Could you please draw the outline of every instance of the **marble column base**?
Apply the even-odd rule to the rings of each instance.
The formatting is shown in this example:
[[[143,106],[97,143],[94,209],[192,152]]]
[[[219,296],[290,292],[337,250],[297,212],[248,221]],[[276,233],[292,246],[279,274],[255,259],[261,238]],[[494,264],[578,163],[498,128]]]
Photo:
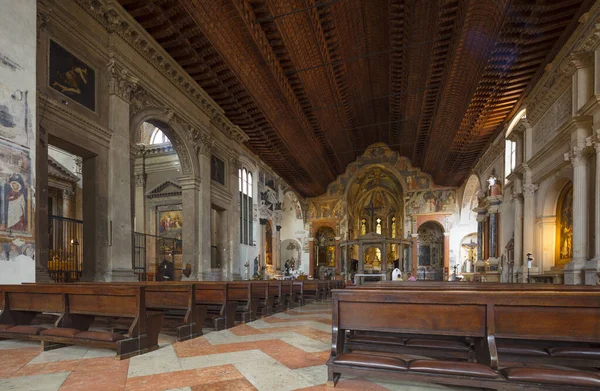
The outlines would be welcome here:
[[[585,263],[584,270],[584,281],[585,285],[598,285],[599,279],[598,273],[600,270],[600,259],[593,259]]]
[[[197,275],[197,279],[200,281],[221,281],[223,280],[222,276],[222,272],[219,270],[214,270],[216,271],[198,272]]]
[[[138,276],[134,273],[132,269],[113,269],[108,272],[104,273],[104,282],[139,282]]]
[[[586,260],[581,259],[577,260],[573,260],[565,265],[564,270],[564,277],[566,285],[582,285],[585,281],[585,275],[584,268],[586,264]]]

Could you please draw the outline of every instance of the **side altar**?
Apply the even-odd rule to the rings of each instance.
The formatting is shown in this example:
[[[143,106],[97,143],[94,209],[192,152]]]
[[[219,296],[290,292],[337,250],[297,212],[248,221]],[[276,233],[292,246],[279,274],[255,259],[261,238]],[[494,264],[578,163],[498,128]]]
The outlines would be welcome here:
[[[384,275],[386,280],[391,278],[391,272],[394,268],[394,263],[398,261],[398,267],[402,269],[404,249],[411,246],[411,241],[400,238],[388,238],[383,235],[375,233],[369,233],[352,240],[342,241],[338,244],[344,267],[342,268],[350,278],[354,273],[363,277],[371,275]],[[350,264],[353,260],[354,265]]]

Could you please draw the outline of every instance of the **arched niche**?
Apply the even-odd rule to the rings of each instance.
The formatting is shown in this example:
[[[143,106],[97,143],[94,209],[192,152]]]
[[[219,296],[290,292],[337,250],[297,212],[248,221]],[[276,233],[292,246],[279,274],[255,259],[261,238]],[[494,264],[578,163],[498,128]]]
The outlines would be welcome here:
[[[443,280],[444,264],[444,228],[439,222],[432,220],[428,220],[420,225],[417,232],[418,234],[418,279],[429,280]]]
[[[331,227],[325,226],[320,226],[315,232],[313,254],[315,262],[315,268],[313,276],[321,278],[320,272],[324,269],[335,268],[336,263],[335,254],[335,232]]]
[[[535,251],[541,255],[540,266],[545,272],[554,268],[562,270],[564,266],[571,258],[566,256],[561,263],[560,253],[562,228],[561,226],[564,220],[560,220],[560,215],[559,211],[564,209],[565,190],[572,188],[572,181],[566,176],[560,176],[556,177],[548,183],[546,183],[538,190],[537,195],[541,201],[538,205],[538,213],[539,217],[537,227],[540,240],[540,248]]]

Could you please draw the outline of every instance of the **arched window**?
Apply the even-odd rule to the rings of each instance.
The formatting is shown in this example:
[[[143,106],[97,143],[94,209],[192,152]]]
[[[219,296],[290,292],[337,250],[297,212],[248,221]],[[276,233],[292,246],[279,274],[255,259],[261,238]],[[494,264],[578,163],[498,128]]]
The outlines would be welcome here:
[[[382,234],[382,222],[381,218],[377,218],[376,223],[376,233],[378,234]]]
[[[252,200],[253,189],[252,186],[252,173],[244,168],[238,170],[239,181],[240,209],[240,244],[253,245],[253,237]]]
[[[391,221],[391,234],[392,238],[396,238],[396,217],[394,216],[392,216]]]
[[[170,143],[170,141],[167,137],[159,128],[155,127],[155,128],[150,138],[150,144],[161,144]]]
[[[364,217],[361,221],[361,228],[360,233],[361,231],[361,236],[364,235],[366,235],[367,231],[366,223],[366,219]]]

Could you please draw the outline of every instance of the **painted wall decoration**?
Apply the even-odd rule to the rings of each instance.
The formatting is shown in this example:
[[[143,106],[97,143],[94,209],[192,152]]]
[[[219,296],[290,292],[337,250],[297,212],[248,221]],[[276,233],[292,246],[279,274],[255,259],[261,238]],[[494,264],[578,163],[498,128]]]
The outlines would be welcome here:
[[[211,179],[225,186],[225,165],[224,161],[217,157],[213,155],[211,158]]]
[[[406,204],[406,209],[409,214],[449,213],[454,213],[456,210],[456,190],[436,190],[434,191],[428,191],[411,193],[409,201]]]
[[[0,140],[0,183],[2,183],[2,190],[0,193],[0,231],[15,233],[20,233],[31,236],[33,210],[32,201],[30,171],[30,161],[28,149]]]
[[[573,225],[573,212],[572,208],[573,202],[573,189],[572,184],[568,184],[561,192],[557,206],[557,224],[556,259],[555,266],[563,266],[572,259],[572,247]]]
[[[95,111],[96,100],[95,71],[64,48],[54,41],[50,39],[49,60],[49,86],[69,98],[89,109]]]
[[[181,238],[183,223],[182,213],[181,210],[169,210],[165,211],[158,211],[158,232],[159,236],[161,236],[179,239]]]

